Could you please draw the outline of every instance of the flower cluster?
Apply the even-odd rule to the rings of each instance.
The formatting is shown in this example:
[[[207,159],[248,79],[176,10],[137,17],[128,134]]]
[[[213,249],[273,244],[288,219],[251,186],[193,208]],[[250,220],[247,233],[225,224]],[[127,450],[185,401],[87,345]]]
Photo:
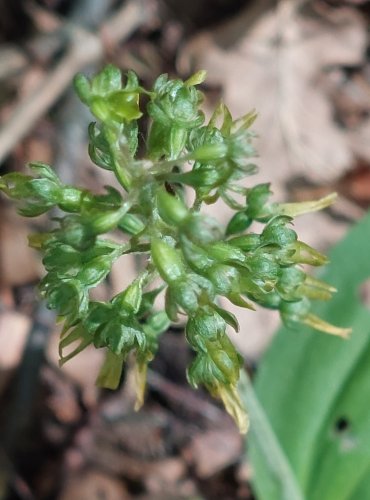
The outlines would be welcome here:
[[[135,357],[138,386],[137,407],[143,402],[147,366],[157,352],[159,336],[182,314],[187,318],[186,339],[196,354],[188,370],[188,380],[195,388],[202,384],[215,396],[220,398],[243,432],[247,431],[248,419],[236,389],[243,360],[227,336],[227,327],[239,328],[237,317],[219,305],[218,297],[224,297],[237,306],[254,310],[255,304],[278,310],[284,323],[293,327],[301,323],[332,334],[346,336],[349,331],[329,324],[310,313],[311,299],[327,300],[335,290],[329,285],[306,274],[301,264],[319,266],[327,262],[326,257],[298,239],[292,227],[292,217],[328,206],[335,200],[335,194],[314,202],[279,204],[271,201],[271,192],[268,183],[249,187],[244,180],[258,169],[251,160],[256,156],[250,127],[257,116],[253,112],[234,121],[226,106],[221,103],[207,124],[200,108],[203,94],[195,87],[204,80],[205,73],[200,71],[184,82],[161,75],[150,90],[144,89],[133,72],[129,72],[123,86],[121,72],[111,64],[90,80],[79,74],[75,80],[76,91],[98,121],[89,125],[89,154],[95,165],[113,172],[122,187],[120,191],[109,186],[103,194],[63,184],[50,166],[39,163],[30,164],[32,175],[13,173],[0,177],[0,190],[20,203],[20,214],[33,217],[56,208],[65,215],[53,218],[55,224],[50,232],[31,236],[30,244],[42,252],[46,274],[40,284],[40,290],[49,308],[54,309],[64,323],[60,345],[61,364],[69,360],[90,344],[106,349],[106,359],[98,378],[98,384],[112,388],[118,387],[125,359],[131,354]],[[107,302],[92,301],[88,292],[105,279],[115,260],[128,253],[139,253],[147,256],[144,268],[127,288]],[[203,203],[211,204],[221,198],[234,212],[226,227],[200,211]],[[139,119],[149,117],[148,136],[139,147]],[[154,303],[160,293],[165,293],[165,311],[158,311]],[[186,186],[194,190],[194,203],[190,206],[185,200]],[[127,244],[117,243],[113,237],[117,230],[127,235]],[[249,230],[254,221],[262,223],[264,228],[258,233]],[[146,112],[141,107],[141,96],[147,101]],[[154,283],[162,279],[162,285],[156,288]]]

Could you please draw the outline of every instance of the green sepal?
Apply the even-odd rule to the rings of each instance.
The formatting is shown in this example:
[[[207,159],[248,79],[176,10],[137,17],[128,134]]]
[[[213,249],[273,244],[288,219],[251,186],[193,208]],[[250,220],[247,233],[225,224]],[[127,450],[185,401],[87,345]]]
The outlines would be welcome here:
[[[226,296],[233,304],[239,306],[237,307],[241,307],[252,310],[254,311],[255,309],[254,305],[250,302],[246,301],[240,294],[233,292],[228,293]]]
[[[141,318],[152,310],[154,303],[159,294],[164,290],[165,286],[166,285],[161,285],[153,290],[143,293],[142,296],[141,300],[140,307],[137,314],[139,318]]]
[[[232,313],[214,304],[213,307],[217,312],[229,326],[230,326],[237,332],[238,332],[240,327],[237,319],[235,315]]]
[[[92,337],[87,333],[82,324],[79,324],[74,328],[66,335],[62,338],[59,344],[59,357],[60,355],[59,365],[62,366],[68,361],[73,358],[81,352],[92,343]],[[65,356],[63,354],[63,350],[67,347],[76,342],[79,342],[78,345]]]
[[[125,359],[125,355],[121,354],[116,354],[109,349],[106,349],[106,356],[102,366],[101,367],[98,376],[96,380],[96,386],[104,388],[114,390],[118,388],[122,375],[123,366]]]
[[[124,291],[119,294],[112,300],[112,304],[117,308],[121,308],[133,315],[137,314],[140,308],[141,303],[143,294],[142,290],[143,282],[143,278],[141,279],[139,278],[132,282]]]
[[[206,80],[207,72],[204,70],[199,70],[187,79],[184,83],[185,86],[193,86],[198,85],[204,82],[205,78]]]
[[[329,263],[329,259],[325,255],[318,251],[313,248],[307,244],[300,241],[296,241],[290,248],[295,252],[287,259],[292,263],[303,264],[307,264],[313,266],[321,266]]]
[[[233,128],[234,130],[245,129],[249,129],[254,123],[258,116],[257,112],[255,110],[251,110],[251,111],[247,113],[240,118],[234,121],[233,124]]]

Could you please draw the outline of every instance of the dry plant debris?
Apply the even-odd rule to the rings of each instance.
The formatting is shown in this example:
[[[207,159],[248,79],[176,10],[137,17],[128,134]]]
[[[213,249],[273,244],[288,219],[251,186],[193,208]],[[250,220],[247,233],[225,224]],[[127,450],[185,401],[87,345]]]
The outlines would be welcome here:
[[[218,30],[197,35],[186,47],[179,60],[180,68],[188,68],[190,63],[207,70],[210,80],[222,86],[225,100],[230,106],[231,112],[235,113],[242,107],[253,107],[258,110],[259,118],[256,123],[256,130],[260,132],[261,169],[281,180],[299,174],[320,182],[336,179],[355,163],[355,149],[347,131],[336,123],[328,85],[331,72],[340,68],[360,65],[364,60],[367,41],[366,25],[362,17],[352,9],[346,8],[321,10],[320,14],[309,7],[310,2],[284,0],[279,2],[277,8],[263,12],[258,21],[245,32],[239,30],[237,41],[225,49],[225,30]],[[235,30],[242,25],[239,18],[228,26],[228,33],[235,39]],[[246,8],[244,16],[247,24],[250,9]]]

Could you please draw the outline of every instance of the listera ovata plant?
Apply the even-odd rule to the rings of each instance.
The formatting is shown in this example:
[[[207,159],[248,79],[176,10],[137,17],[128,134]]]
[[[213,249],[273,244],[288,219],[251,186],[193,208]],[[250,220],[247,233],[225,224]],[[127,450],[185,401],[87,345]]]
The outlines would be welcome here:
[[[55,227],[49,232],[30,236],[30,244],[42,252],[46,274],[40,284],[41,295],[63,322],[60,345],[60,363],[65,363],[91,344],[106,351],[106,358],[98,377],[98,385],[115,389],[120,381],[123,365],[130,352],[134,356],[137,387],[136,409],[143,404],[147,365],[157,353],[159,336],[181,315],[186,317],[185,336],[196,355],[186,373],[193,388],[203,384],[213,396],[220,398],[242,432],[248,429],[248,418],[236,388],[243,360],[226,334],[227,325],[238,331],[238,321],[233,314],[219,305],[218,298],[224,297],[237,306],[254,310],[254,304],[279,310],[283,323],[293,327],[300,323],[328,333],[345,337],[350,331],[330,325],[310,312],[311,299],[327,300],[335,290],[330,285],[306,274],[301,265],[321,266],[327,262],[326,257],[298,239],[292,225],[292,217],[328,206],[335,200],[334,194],[313,202],[279,204],[272,202],[269,184],[246,186],[245,179],[255,173],[257,168],[252,161],[256,154],[253,144],[254,135],[250,128],[256,117],[254,111],[234,120],[225,104],[220,103],[207,124],[201,110],[202,94],[196,87],[204,81],[205,72],[201,71],[184,81],[161,74],[150,91],[141,86],[135,73],[129,71],[123,84],[120,70],[111,64],[90,80],[80,74],[75,78],[75,86],[81,101],[89,107],[96,120],[88,128],[90,158],[96,165],[113,173],[122,189],[106,186],[104,194],[95,194],[86,189],[63,184],[50,166],[40,163],[30,163],[31,175],[10,173],[0,177],[0,189],[8,196],[20,202],[19,214],[34,217],[57,208],[66,215],[53,218]],[[140,254],[146,257],[143,268],[127,288],[106,302],[90,300],[89,292],[106,278],[114,262],[125,254]],[[221,198],[234,212],[226,227],[201,211],[203,204],[212,204]],[[149,119],[148,135],[140,142],[139,121]],[[155,307],[156,298],[165,293],[165,311]],[[260,233],[248,231],[253,221],[263,223],[263,229]],[[113,239],[117,230],[127,235],[127,242],[122,244]],[[185,188],[192,188],[194,201],[190,205],[185,198]]]

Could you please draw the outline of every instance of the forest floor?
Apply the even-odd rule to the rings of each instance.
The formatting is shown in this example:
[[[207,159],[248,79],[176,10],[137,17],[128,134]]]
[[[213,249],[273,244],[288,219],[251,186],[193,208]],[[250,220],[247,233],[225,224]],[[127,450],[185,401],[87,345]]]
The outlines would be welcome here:
[[[209,76],[203,87],[206,113],[221,97],[235,116],[255,108],[259,115],[256,125],[260,182],[271,182],[277,200],[307,200],[336,191],[341,195],[334,208],[301,219],[295,224],[302,240],[325,251],[343,236],[350,225],[362,216],[370,204],[370,52],[369,36],[370,2],[365,0],[232,0],[130,0],[41,0],[28,2],[0,2],[0,173],[23,170],[30,159],[53,164],[64,182],[81,184],[97,191],[110,180],[106,172],[93,168],[86,152],[86,128],[91,118],[72,93],[72,76],[78,71],[92,72],[108,62],[136,71],[143,83],[150,85],[159,74],[166,72],[183,78],[203,67]],[[58,368],[58,331],[53,315],[40,304],[36,285],[42,274],[39,256],[27,246],[27,233],[44,228],[48,222],[43,216],[34,221],[21,219],[6,200],[1,198],[0,239],[0,500],[122,500],[134,498],[156,500],[199,499],[252,500],[251,478],[253,473],[242,437],[219,404],[201,390],[194,392],[187,384],[185,372],[192,355],[185,342],[181,325],[163,334],[157,359],[150,366],[146,403],[139,413],[133,412],[134,395],[132,381],[128,375],[116,392],[98,390],[94,383],[103,353],[89,348],[62,368]],[[237,312],[245,331],[232,337],[245,357],[247,369],[253,374],[280,321],[272,312]],[[135,273],[135,261],[125,259],[115,265],[108,281],[95,292],[101,300],[121,290]],[[227,217],[221,206],[216,208],[219,220]]]

